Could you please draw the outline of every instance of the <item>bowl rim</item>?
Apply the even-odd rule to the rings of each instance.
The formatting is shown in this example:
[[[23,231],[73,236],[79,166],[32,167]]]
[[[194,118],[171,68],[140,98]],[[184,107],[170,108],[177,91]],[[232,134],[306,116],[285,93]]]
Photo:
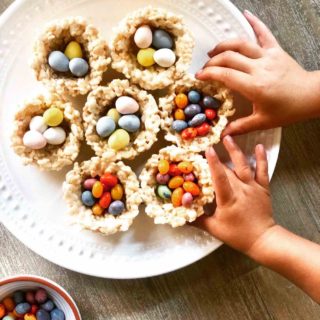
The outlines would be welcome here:
[[[75,320],[82,320],[80,312],[75,302],[69,293],[62,287],[53,281],[49,279],[40,276],[30,275],[18,275],[14,276],[11,276],[0,279],[0,286],[3,285],[7,284],[21,281],[34,282],[44,285],[54,290],[59,294],[60,294],[70,307],[75,318]]]

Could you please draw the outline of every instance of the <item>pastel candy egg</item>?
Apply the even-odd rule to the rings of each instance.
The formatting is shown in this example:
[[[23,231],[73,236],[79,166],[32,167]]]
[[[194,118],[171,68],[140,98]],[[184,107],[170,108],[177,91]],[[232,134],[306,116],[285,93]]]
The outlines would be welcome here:
[[[125,207],[123,202],[118,200],[117,200],[113,202],[112,202],[109,207],[108,209],[108,213],[112,215],[117,215],[121,214],[124,210]]]
[[[220,102],[220,101],[210,96],[205,96],[203,99],[203,106],[206,108],[214,109],[218,109],[219,108],[221,103]]]
[[[140,126],[140,118],[135,115],[125,115],[120,118],[118,123],[120,127],[124,129],[129,132],[133,133],[139,130]]]
[[[89,68],[87,61],[81,58],[75,58],[70,61],[69,66],[70,70],[73,75],[77,77],[81,77],[85,76],[88,72]]]
[[[30,130],[34,130],[39,132],[42,133],[47,129],[47,125],[46,124],[43,117],[41,116],[36,116],[32,118],[29,124],[29,126]]]
[[[36,302],[40,303],[40,304],[45,302],[48,298],[48,294],[47,294],[46,290],[45,290],[41,288],[40,288],[36,291],[35,296],[35,298]]]
[[[136,31],[134,37],[134,41],[137,46],[138,47],[144,49],[142,48],[147,48],[151,45],[152,41],[152,33],[151,28],[147,25],[141,25]]]
[[[88,190],[92,190],[92,188],[94,184],[97,180],[93,178],[89,178],[91,179],[86,179],[83,184],[84,189]]]
[[[95,183],[92,188],[92,195],[96,198],[100,198],[102,196],[104,189],[103,184],[99,181],[95,182]]]
[[[52,127],[48,129],[43,133],[44,138],[48,141],[46,142],[52,145],[59,145],[65,142],[66,138],[66,133],[64,129],[60,127]]]
[[[154,54],[154,59],[155,61],[159,66],[167,68],[171,66],[175,63],[176,57],[175,53],[170,49],[165,48],[157,50]]]
[[[171,49],[173,46],[173,40],[170,34],[164,30],[162,29],[156,29],[153,34],[152,45],[154,48],[159,49],[166,48]]]
[[[149,67],[153,65],[155,63],[154,56],[155,50],[152,48],[149,48],[145,49],[140,49],[137,55],[137,59],[139,64],[145,67]]]
[[[172,194],[171,199],[171,201],[174,207],[176,207],[181,206],[182,202],[182,199],[184,192],[183,188],[179,187],[180,188],[175,189]]]
[[[63,72],[68,72],[69,70],[69,60],[64,53],[63,53],[59,51],[54,51],[52,52],[51,52],[48,58],[48,62],[50,66],[54,71]]]
[[[161,198],[166,200],[171,198],[172,193],[170,189],[166,186],[165,185],[161,185],[157,187],[157,195]]]
[[[188,99],[190,103],[195,104],[199,103],[201,99],[201,95],[198,91],[194,90],[190,90],[192,91],[189,91],[188,95]]]
[[[47,142],[46,140],[40,132],[31,130],[26,132],[23,137],[23,145],[31,149],[36,150],[44,148],[46,146]]]
[[[172,125],[172,129],[177,132],[180,132],[187,128],[188,126],[187,122],[182,120],[177,120],[173,121]]]
[[[37,320],[35,315],[31,313],[26,313],[28,314],[25,314],[23,319],[26,320]]]
[[[193,173],[187,173],[189,174],[184,174],[183,176],[185,181],[189,181],[193,182],[195,181],[195,177]]]
[[[22,303],[17,304],[15,308],[15,312],[20,315],[24,315],[24,314],[29,312],[31,308],[31,305],[30,304],[26,302],[22,302]]]
[[[97,121],[96,127],[96,130],[99,136],[104,138],[109,136],[116,128],[116,124],[114,120],[110,117],[106,116],[102,117]]]
[[[82,203],[86,206],[90,207],[94,205],[95,204],[95,200],[93,196],[91,191],[84,191],[81,196]]]
[[[118,112],[116,108],[111,108],[107,113],[107,117],[109,117],[113,119],[116,124],[117,124],[121,116],[119,112]]]
[[[36,312],[36,319],[39,320],[50,320],[53,318],[51,317],[50,316],[50,315],[46,310],[40,309]]]
[[[111,196],[113,200],[121,200],[123,196],[124,192],[123,187],[119,184],[118,184],[112,188],[111,192]]]
[[[70,60],[74,58],[82,58],[83,56],[82,50],[80,45],[79,43],[75,41],[71,41],[67,46],[64,53],[67,57]]]
[[[185,108],[184,111],[185,115],[189,118],[193,118],[196,114],[201,113],[201,109],[200,105],[196,104],[191,104]]]
[[[131,97],[127,96],[122,96],[118,98],[115,103],[117,111],[122,114],[132,114],[138,111],[139,109],[139,105],[137,101]]]
[[[51,320],[65,320],[65,315],[63,311],[57,308],[53,310],[52,310],[50,314],[51,316]]]
[[[9,315],[5,316],[2,320],[15,320],[15,318],[13,316]]]
[[[61,109],[55,107],[51,107],[44,112],[43,117],[45,123],[49,126],[50,126],[54,127],[59,125],[62,123],[64,116],[62,110],[59,110]]]
[[[3,304],[0,304],[0,319],[2,319],[2,316],[3,318],[6,313],[6,310]]]
[[[47,311],[49,311],[53,310],[55,306],[53,302],[51,300],[47,300],[44,304],[41,305],[41,308]]]
[[[25,299],[25,295],[23,291],[15,291],[13,295],[13,299],[16,304],[22,303]]]
[[[186,207],[190,207],[192,203],[193,199],[193,197],[191,193],[187,192],[183,194],[182,199],[182,205]]]
[[[158,184],[163,185],[167,184],[170,179],[170,175],[168,174],[164,174],[158,173],[156,176],[156,180]]]
[[[117,130],[113,132],[113,134],[109,137],[108,142],[108,146],[113,149],[117,151],[123,149],[130,144],[130,137],[127,131],[126,131],[122,129],[117,129]]]
[[[200,114],[196,114],[188,123],[189,126],[191,127],[195,127],[199,126],[206,121],[206,115],[203,113],[198,113]]]

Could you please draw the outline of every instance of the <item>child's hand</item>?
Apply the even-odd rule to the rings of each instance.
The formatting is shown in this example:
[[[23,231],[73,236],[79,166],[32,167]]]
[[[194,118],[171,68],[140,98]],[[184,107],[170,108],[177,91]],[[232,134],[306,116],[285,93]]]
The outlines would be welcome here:
[[[259,19],[248,12],[244,13],[255,32],[260,45],[241,39],[222,42],[209,52],[210,59],[196,75],[199,80],[216,80],[221,81],[227,86],[240,93],[253,102],[253,114],[230,123],[223,135],[230,135],[241,134],[259,129],[266,129],[284,125],[320,115],[320,72],[307,72],[292,58],[282,49],[270,31]]]
[[[217,207],[213,216],[202,216],[196,221],[196,225],[204,229],[217,238],[234,248],[250,255],[250,250],[252,247],[263,234],[275,225],[272,215],[272,210],[269,189],[268,168],[265,150],[262,145],[258,145],[255,149],[257,165],[254,174],[249,166],[245,156],[230,136],[226,136],[223,141],[226,148],[234,165],[234,170],[229,169],[221,163],[213,148],[207,150],[206,155],[210,168],[213,184],[215,190]]]

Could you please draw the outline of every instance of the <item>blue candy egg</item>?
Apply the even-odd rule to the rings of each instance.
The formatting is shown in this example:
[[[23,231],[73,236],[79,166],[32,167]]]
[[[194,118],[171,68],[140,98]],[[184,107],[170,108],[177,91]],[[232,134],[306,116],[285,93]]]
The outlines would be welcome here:
[[[219,100],[218,100],[213,97],[209,96],[206,96],[204,97],[202,102],[204,107],[207,108],[213,109],[217,109],[219,108],[221,104]]]
[[[14,291],[13,298],[14,302],[17,304],[21,303],[25,301],[25,296],[24,292],[20,291],[16,291],[15,293]]]
[[[96,130],[99,136],[105,138],[103,137],[108,137],[116,128],[116,124],[114,120],[111,117],[105,116],[99,119],[96,125]]]
[[[198,91],[194,90],[190,90],[192,91],[189,91],[188,95],[188,99],[190,103],[195,104],[199,103],[201,99],[201,95]]]
[[[172,129],[177,132],[180,132],[187,128],[188,126],[187,122],[182,120],[177,120],[173,121],[172,125]]]
[[[47,311],[51,311],[53,310],[55,306],[53,302],[51,300],[47,300],[44,304],[41,305],[41,308]]]
[[[165,48],[172,49],[173,45],[173,40],[169,33],[164,30],[160,29],[156,29],[153,33],[152,46],[153,47],[156,49],[160,49]]]
[[[133,133],[139,130],[140,126],[140,120],[138,116],[134,115],[124,115],[119,119],[118,123],[121,128],[129,132]]]
[[[201,109],[200,105],[196,104],[191,104],[185,108],[184,111],[185,115],[189,118],[193,118],[196,114],[201,113]]]
[[[198,113],[200,114],[196,114],[188,123],[189,126],[192,127],[196,127],[200,125],[204,122],[206,121],[206,115],[203,113]]]
[[[68,72],[69,70],[69,59],[60,51],[54,51],[52,52],[51,52],[48,58],[48,62],[51,68],[56,71],[61,72]]]
[[[16,305],[15,309],[16,313],[19,313],[17,314],[22,315],[29,312],[31,308],[31,305],[29,303],[25,302],[21,303],[20,303]]]
[[[87,190],[83,192],[81,198],[84,205],[90,207],[94,205],[95,204],[95,200],[92,194],[92,192]]]
[[[70,61],[69,66],[70,70],[73,75],[77,77],[81,77],[85,76],[88,72],[89,68],[87,61],[81,58],[75,58]]]
[[[37,320],[50,320],[53,318],[51,318],[49,313],[46,310],[40,309],[36,312],[36,316]]]
[[[57,308],[53,310],[52,310],[50,314],[51,314],[51,320],[65,320],[65,315],[63,311]]]
[[[108,213],[112,215],[117,215],[121,214],[124,210],[125,207],[123,202],[119,200],[116,200],[111,203],[108,209]]]

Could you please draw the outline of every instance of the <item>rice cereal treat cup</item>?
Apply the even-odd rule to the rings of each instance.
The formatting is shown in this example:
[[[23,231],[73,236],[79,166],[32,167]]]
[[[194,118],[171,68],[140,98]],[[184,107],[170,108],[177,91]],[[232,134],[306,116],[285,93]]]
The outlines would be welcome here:
[[[78,155],[83,137],[82,120],[79,112],[72,107],[71,103],[67,102],[57,95],[53,94],[40,95],[26,102],[23,106],[21,110],[16,113],[14,121],[14,130],[11,138],[12,142],[12,147],[16,154],[20,156],[25,165],[36,165],[40,170],[57,171],[64,167],[72,164]]]
[[[75,163],[74,168],[66,174],[66,179],[63,185],[64,198],[69,206],[69,214],[73,217],[73,221],[85,229],[99,232],[105,235],[109,235],[121,231],[127,231],[135,218],[139,212],[138,208],[141,202],[141,198],[138,179],[133,171],[122,162],[107,162],[99,157],[95,157],[90,160],[86,161],[81,164]]]
[[[161,128],[166,131],[165,139],[183,148],[186,148],[192,152],[198,152],[205,151],[207,147],[218,143],[222,132],[228,123],[228,118],[234,114],[235,110],[233,106],[233,97],[229,89],[225,87],[219,82],[207,82],[196,80],[193,75],[187,75],[171,87],[167,96],[159,99],[159,105],[161,120]]]
[[[160,129],[160,118],[157,104],[153,96],[133,85],[127,80],[123,80],[115,79],[106,87],[99,87],[89,94],[83,112],[85,135],[86,141],[93,149],[97,155],[109,160],[132,159],[141,153],[149,149],[157,139],[157,134]]]
[[[192,59],[192,52],[194,45],[194,41],[193,37],[186,27],[180,15],[176,15],[163,9],[155,8],[149,6],[127,15],[113,31],[114,34],[110,45],[112,60],[112,67],[123,74],[133,82],[138,84],[143,88],[149,90],[162,89],[174,83],[177,79],[181,78],[188,69]]]
[[[178,227],[195,220],[204,213],[204,206],[214,200],[214,191],[212,185],[209,168],[206,160],[201,155],[193,153],[188,150],[172,146],[159,150],[159,154],[153,155],[147,162],[139,178],[141,182],[141,187],[143,200],[146,205],[146,210],[147,215],[154,219],[155,224],[168,224],[174,227]],[[169,165],[169,169],[164,167]]]
[[[89,24],[81,17],[69,17],[67,18],[53,21],[46,26],[34,45],[32,67],[38,80],[44,83],[48,88],[53,90],[60,94],[67,94],[73,96],[86,94],[91,90],[99,85],[102,80],[103,73],[106,71],[111,61],[107,44],[100,36],[99,32],[93,25]]]

